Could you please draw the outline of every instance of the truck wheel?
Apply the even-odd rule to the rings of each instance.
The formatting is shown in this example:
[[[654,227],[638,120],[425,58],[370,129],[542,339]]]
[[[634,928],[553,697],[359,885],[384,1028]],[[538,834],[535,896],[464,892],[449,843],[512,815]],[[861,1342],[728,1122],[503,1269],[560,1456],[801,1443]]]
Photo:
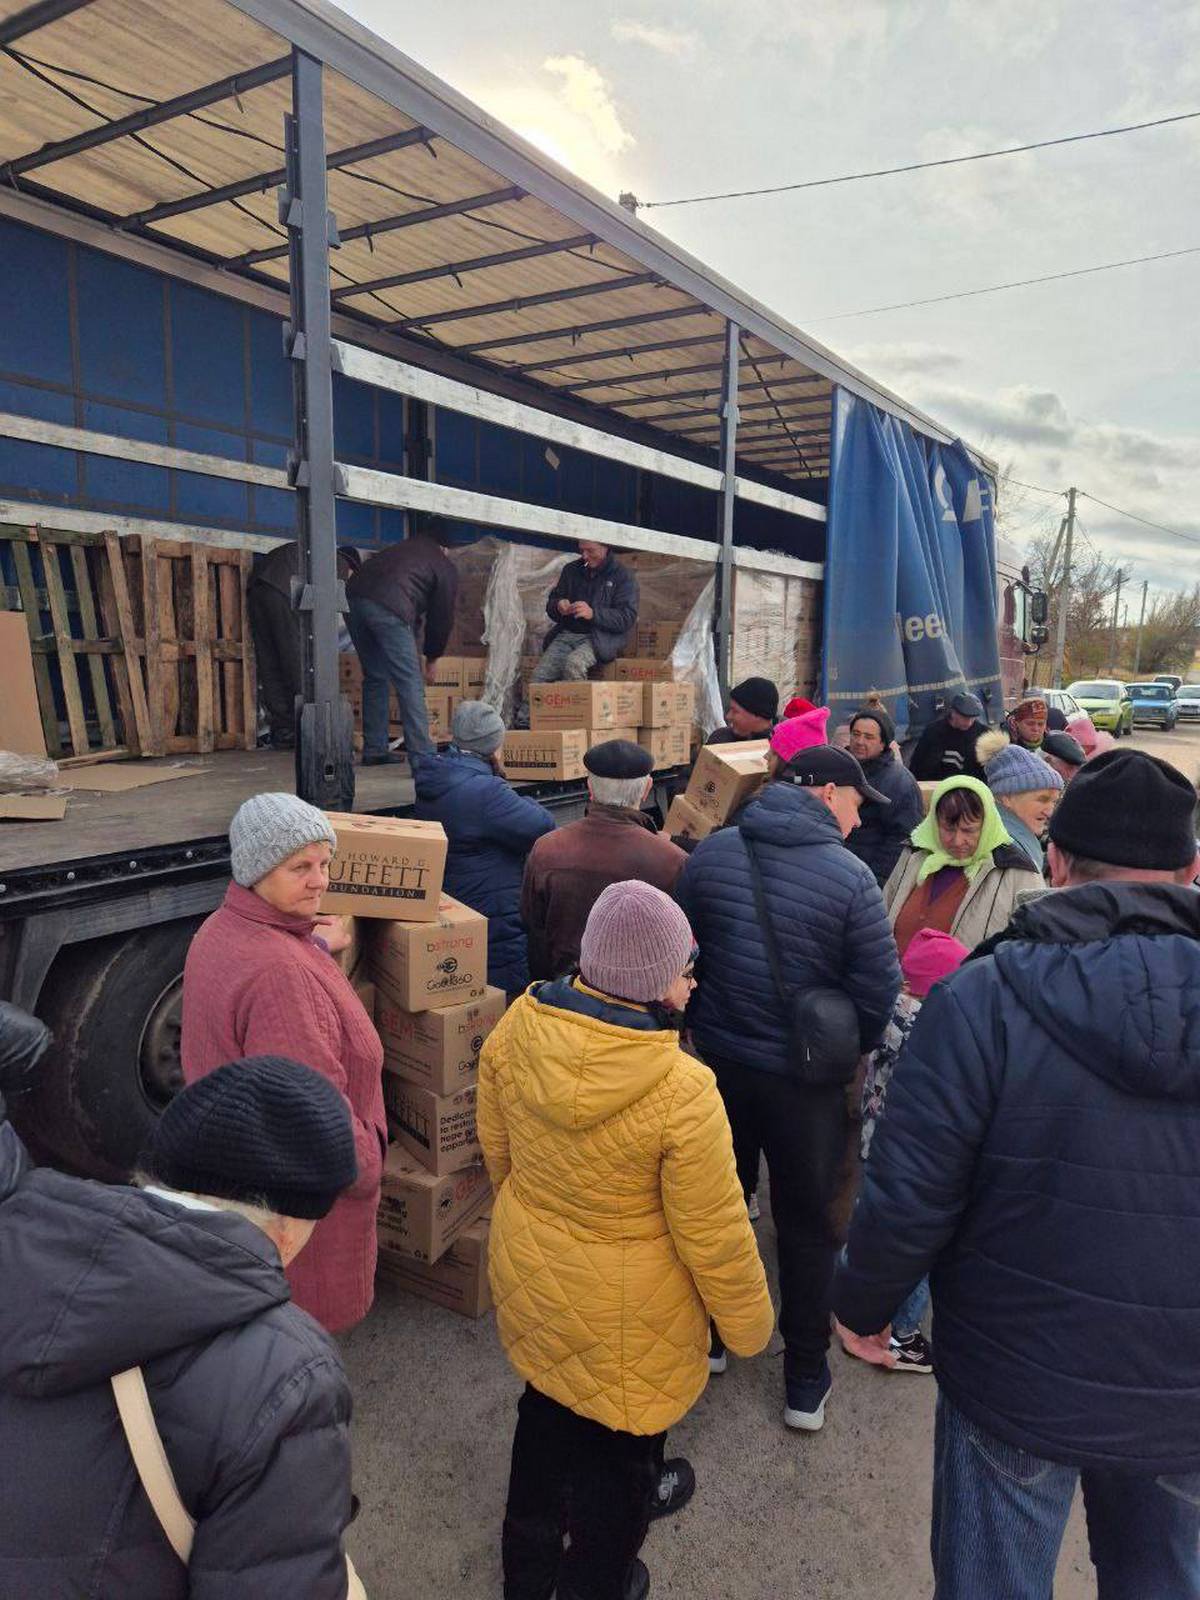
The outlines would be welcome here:
[[[28,1132],[38,1151],[80,1172],[109,1181],[122,1181],[134,1168],[159,1114],[182,1084],[179,1045],[183,966],[188,946],[202,918],[193,918],[71,948],[53,965],[38,1001],[38,1013],[54,1032],[54,1042],[38,1072],[34,1090],[14,1109],[20,1130]]]

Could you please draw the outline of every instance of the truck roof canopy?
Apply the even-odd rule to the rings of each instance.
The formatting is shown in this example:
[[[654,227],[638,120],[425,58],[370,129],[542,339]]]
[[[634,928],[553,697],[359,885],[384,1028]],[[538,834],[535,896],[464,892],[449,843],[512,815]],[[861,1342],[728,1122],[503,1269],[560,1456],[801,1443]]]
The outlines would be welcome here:
[[[217,267],[228,277],[286,290],[289,267],[286,231],[277,215],[294,46],[323,63],[329,202],[341,242],[330,258],[334,309],[375,349],[581,419],[587,417],[695,460],[711,461],[719,442],[722,367],[727,320],[740,329],[738,471],[804,482],[829,474],[832,388],[837,383],[943,441],[953,434],[745,295],[563,169],[324,0],[43,0],[31,6],[0,0],[0,208],[16,216],[21,195],[97,219],[116,238],[149,240]]]

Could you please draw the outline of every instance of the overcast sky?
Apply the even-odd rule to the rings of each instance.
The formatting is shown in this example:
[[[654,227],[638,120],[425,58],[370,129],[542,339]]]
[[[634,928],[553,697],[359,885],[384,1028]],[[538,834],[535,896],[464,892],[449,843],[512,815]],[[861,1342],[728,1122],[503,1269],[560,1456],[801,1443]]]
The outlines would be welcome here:
[[[1063,490],[1069,484],[1148,518],[1200,536],[1200,255],[935,306],[863,316],[843,313],[1200,244],[1200,120],[1171,127],[960,167],[779,196],[641,212],[642,217],[753,295],[954,429],[1030,483]],[[644,201],[794,181],[1043,139],[1200,108],[1200,4],[1183,0],[803,0],[790,6],[775,0],[456,0],[452,7],[405,0],[352,0],[353,14],[611,197],[628,188]],[[1188,586],[1200,575],[1200,546],[1160,535],[1080,499],[1082,528],[1100,548],[1132,566],[1133,585]],[[1061,501],[1014,491],[1009,530],[1021,541],[1060,518]]]

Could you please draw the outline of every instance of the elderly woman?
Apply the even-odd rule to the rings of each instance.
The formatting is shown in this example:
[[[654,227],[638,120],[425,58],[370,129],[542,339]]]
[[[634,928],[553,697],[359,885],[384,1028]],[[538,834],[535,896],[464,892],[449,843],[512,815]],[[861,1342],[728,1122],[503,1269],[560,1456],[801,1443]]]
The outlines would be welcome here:
[[[176,1096],[155,1125],[140,1189],[81,1180],[30,1163],[9,1125],[0,1122],[0,1281],[14,1290],[0,1295],[0,1453],[8,1465],[0,1505],[0,1592],[10,1597],[101,1596],[114,1600],[303,1596],[307,1600],[346,1600],[348,1576],[341,1540],[352,1515],[349,1388],[337,1348],[290,1299],[284,1269],[356,1174],[355,1141],[343,1099],[331,1085],[297,1062],[270,1059],[230,1063]],[[114,1404],[140,1382],[183,1507],[196,1523],[188,1550],[183,1519],[177,1556],[151,1502]],[[0,1036],[0,1094],[19,1089],[12,1052]],[[1,1036],[15,1025],[12,1016],[0,1020]]]
[[[1042,839],[1064,787],[1064,776],[1041,754],[1010,743],[1004,732],[992,731],[982,735],[977,745],[978,758],[983,766],[986,782],[1001,808],[1004,827],[1015,844],[1024,851],[1039,873],[1045,873],[1045,855]]]
[[[319,1226],[307,1250],[287,1271],[294,1300],[331,1332],[342,1332],[360,1320],[372,1305],[376,1254],[376,1216],[387,1137],[381,1082],[382,1048],[372,1021],[330,953],[337,940],[329,920],[318,915],[337,838],[324,813],[290,794],[259,794],[241,805],[230,826],[232,882],[221,906],[198,930],[184,964],[182,1058],[185,1081],[193,1083],[226,1061],[244,1056],[283,1055],[303,1063],[325,1076],[342,1096],[354,1128],[358,1176]]]
[[[934,790],[928,815],[915,829],[884,889],[884,898],[901,958],[914,934],[923,928],[948,933],[971,950],[1007,925],[1021,895],[1040,888],[1041,876],[1026,852],[1013,845],[989,787],[974,778],[959,776],[946,779]]]
[[[689,922],[672,899],[647,883],[631,879],[607,887],[591,909],[582,938],[579,975],[534,985],[515,1002],[484,1045],[480,1068],[478,1131],[496,1196],[490,1243],[490,1271],[501,1343],[526,1387],[519,1404],[502,1544],[505,1600],[641,1600],[650,1582],[638,1555],[650,1518],[681,1507],[695,1485],[686,1460],[663,1461],[666,1431],[688,1412],[708,1382],[709,1318],[730,1350],[749,1357],[767,1345],[773,1325],[772,1305],[735,1169],[730,1130],[712,1072],[680,1048],[678,1029],[692,989],[695,953]]]

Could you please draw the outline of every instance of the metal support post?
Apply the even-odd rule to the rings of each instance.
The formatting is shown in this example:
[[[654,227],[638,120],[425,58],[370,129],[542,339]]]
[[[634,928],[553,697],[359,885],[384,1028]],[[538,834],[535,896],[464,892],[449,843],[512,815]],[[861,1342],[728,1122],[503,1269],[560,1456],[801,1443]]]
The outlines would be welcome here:
[[[1135,657],[1133,671],[1136,679],[1140,671],[1140,662],[1148,589],[1148,580],[1143,581],[1141,604],[1136,638]]]
[[[1069,609],[1076,493],[1075,486],[1068,489],[1068,507],[1065,525],[1065,541],[1063,574],[1059,594],[1052,676],[1052,686],[1061,689],[1064,665],[1067,618]]]
[[[299,572],[293,595],[301,636],[301,697],[297,708],[296,793],[314,805],[337,810],[353,810],[352,714],[340,691],[336,646],[345,596],[337,575],[329,248],[336,240],[327,208],[326,165],[321,62],[296,48],[292,56],[293,112],[285,118],[286,188],[281,197],[281,218],[288,229],[291,324],[286,334],[293,370],[295,450],[289,467],[299,503]]]
[[[727,703],[732,665],[732,641],[734,569],[733,546],[736,493],[736,456],[740,344],[740,327],[729,319],[726,324],[726,334],[722,380],[720,468],[722,474],[720,526],[721,545],[717,579],[717,672],[723,703]]]

